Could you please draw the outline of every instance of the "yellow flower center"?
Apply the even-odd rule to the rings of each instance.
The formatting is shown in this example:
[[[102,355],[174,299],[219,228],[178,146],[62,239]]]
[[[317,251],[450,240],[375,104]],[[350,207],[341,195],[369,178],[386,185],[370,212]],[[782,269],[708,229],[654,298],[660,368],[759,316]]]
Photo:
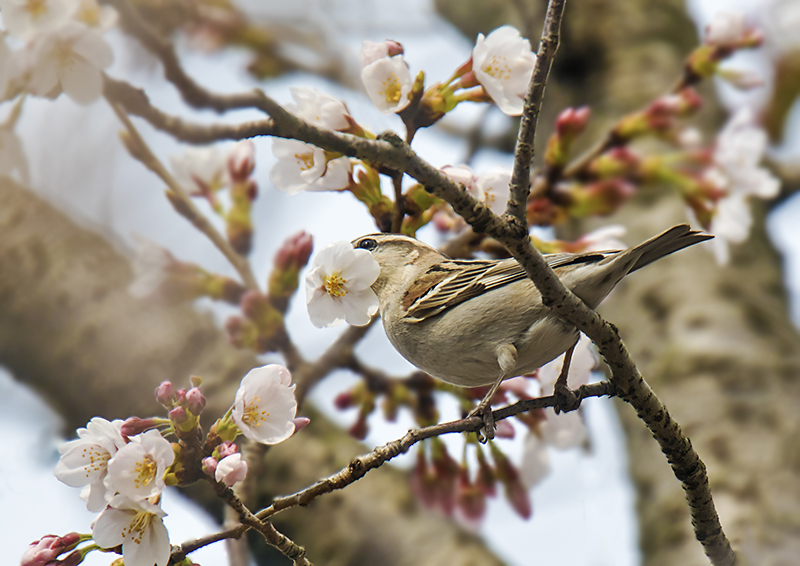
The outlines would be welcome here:
[[[387,79],[382,82],[384,89],[382,93],[388,103],[396,104],[400,101],[402,88],[400,79],[392,72]]]
[[[132,542],[138,544],[142,543],[143,536],[155,514],[147,511],[138,511],[134,518],[123,531],[122,534],[123,539],[128,539]]]
[[[157,471],[157,465],[154,459],[151,455],[147,454],[136,464],[135,469],[137,476],[134,482],[137,489],[145,486],[154,479]]]
[[[323,284],[327,292],[331,295],[337,297],[344,297],[348,292],[344,285],[347,283],[346,279],[342,278],[340,273],[335,273],[331,275],[323,277]]]
[[[27,2],[26,9],[34,19],[42,16],[46,14],[47,10],[47,0],[28,0]]]
[[[510,69],[506,63],[505,58],[497,55],[493,55],[491,60],[483,69],[484,72],[493,77],[499,80],[506,80],[510,78],[511,74]]]
[[[309,170],[313,168],[315,163],[314,158],[313,152],[300,154],[296,153],[294,156],[300,166],[301,171],[305,171]]]
[[[270,415],[270,413],[260,408],[260,397],[256,396],[251,400],[246,403],[242,417],[243,422],[252,427],[259,427],[262,422],[265,422]]]
[[[82,459],[88,459],[88,464],[85,464],[86,476],[88,478],[90,473],[96,471],[104,469],[107,465],[107,462],[110,460],[111,456],[106,450],[95,446],[83,448],[82,455]]]

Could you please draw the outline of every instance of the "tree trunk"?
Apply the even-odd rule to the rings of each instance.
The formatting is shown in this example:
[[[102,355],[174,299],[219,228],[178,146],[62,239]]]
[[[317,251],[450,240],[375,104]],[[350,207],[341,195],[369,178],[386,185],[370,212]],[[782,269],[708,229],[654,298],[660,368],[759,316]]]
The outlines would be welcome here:
[[[152,392],[163,379],[186,385],[190,375],[202,375],[209,402],[205,414],[221,416],[232,402],[239,381],[250,368],[260,364],[252,354],[233,349],[209,315],[200,314],[189,305],[160,306],[134,298],[126,291],[133,275],[128,262],[105,238],[72,222],[27,189],[0,178],[0,345],[0,364],[9,368],[16,378],[36,388],[65,419],[71,429],[98,414],[110,419],[161,414]],[[448,563],[482,566],[501,563],[476,536],[470,535],[451,522],[418,509],[411,494],[407,474],[386,465],[347,489],[319,498],[307,508],[289,510],[274,517],[277,528],[307,549],[311,560],[328,565],[436,565]],[[259,492],[264,503],[269,495],[290,494],[346,466],[352,457],[367,450],[307,406],[301,413],[313,416],[312,424],[295,437],[267,453]],[[193,492],[207,501],[208,491],[198,486]]]

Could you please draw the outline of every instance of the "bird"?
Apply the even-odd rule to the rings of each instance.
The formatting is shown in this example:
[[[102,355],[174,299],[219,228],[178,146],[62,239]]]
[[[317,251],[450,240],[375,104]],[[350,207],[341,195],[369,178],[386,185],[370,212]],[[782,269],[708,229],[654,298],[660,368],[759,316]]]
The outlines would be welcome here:
[[[471,415],[490,412],[489,402],[503,380],[532,372],[571,349],[578,341],[580,333],[573,325],[561,319],[542,303],[541,295],[518,262],[514,258],[461,260],[450,258],[421,241],[405,235],[380,233],[366,235],[351,241],[352,247],[369,251],[380,266],[380,273],[371,287],[378,297],[380,314],[387,337],[401,355],[419,369],[444,382],[463,387],[494,386]],[[623,250],[547,254],[543,257],[564,285],[593,310],[625,276],[669,254],[713,238],[684,224],[675,226],[637,246]],[[491,423],[487,422],[486,433],[491,436]]]

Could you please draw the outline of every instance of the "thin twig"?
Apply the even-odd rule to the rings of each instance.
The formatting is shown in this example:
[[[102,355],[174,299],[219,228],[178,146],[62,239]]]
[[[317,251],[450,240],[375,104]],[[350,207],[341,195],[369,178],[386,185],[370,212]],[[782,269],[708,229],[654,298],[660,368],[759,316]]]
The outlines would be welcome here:
[[[534,143],[536,128],[546,85],[559,44],[561,23],[566,0],[551,0],[548,5],[543,30],[535,64],[524,105],[518,136],[511,182],[511,190],[506,213],[517,221],[520,227],[524,227],[527,234],[526,206],[530,188],[530,169],[534,153]]]
[[[248,261],[232,248],[229,242],[217,231],[211,223],[199,210],[183,188],[152,152],[124,111],[110,99],[110,105],[125,127],[130,138],[135,158],[142,162],[145,166],[161,178],[180,201],[180,206],[176,209],[204,234],[208,237],[238,272],[244,284],[248,289],[255,290],[259,288]]]
[[[423,440],[445,434],[468,432],[476,432],[484,425],[482,417],[477,416],[419,429],[411,430],[399,439],[376,448],[371,453],[355,458],[346,468],[306,489],[289,496],[275,499],[272,505],[254,515],[262,521],[280,512],[295,506],[305,506],[321,495],[346,487],[398,455],[406,452],[415,444]],[[555,395],[520,401],[492,412],[496,422],[524,412],[556,406],[559,402]],[[254,526],[243,520],[243,525],[184,543],[175,554],[182,556],[215,542],[229,538],[237,538]],[[605,381],[594,384],[582,386],[573,391],[579,402],[587,398],[615,395],[612,382]]]

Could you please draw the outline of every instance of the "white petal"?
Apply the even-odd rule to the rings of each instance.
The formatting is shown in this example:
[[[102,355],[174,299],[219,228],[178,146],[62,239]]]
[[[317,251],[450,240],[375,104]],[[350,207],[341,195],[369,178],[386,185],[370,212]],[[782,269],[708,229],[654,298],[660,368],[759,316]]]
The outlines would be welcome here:
[[[372,289],[368,288],[363,290],[350,292],[342,300],[345,312],[345,320],[350,324],[357,326],[362,326],[368,324],[372,316],[378,310],[379,302],[377,296]]]
[[[71,99],[80,104],[88,104],[98,99],[102,92],[102,79],[100,70],[96,68],[80,57],[75,57],[68,69],[63,70],[60,79],[61,84],[64,91]]]
[[[381,58],[366,66],[362,70],[361,76],[368,95],[377,108],[385,113],[394,113],[399,112],[408,106],[410,100],[408,96],[413,85],[413,80],[402,55],[397,55],[390,58]]]

